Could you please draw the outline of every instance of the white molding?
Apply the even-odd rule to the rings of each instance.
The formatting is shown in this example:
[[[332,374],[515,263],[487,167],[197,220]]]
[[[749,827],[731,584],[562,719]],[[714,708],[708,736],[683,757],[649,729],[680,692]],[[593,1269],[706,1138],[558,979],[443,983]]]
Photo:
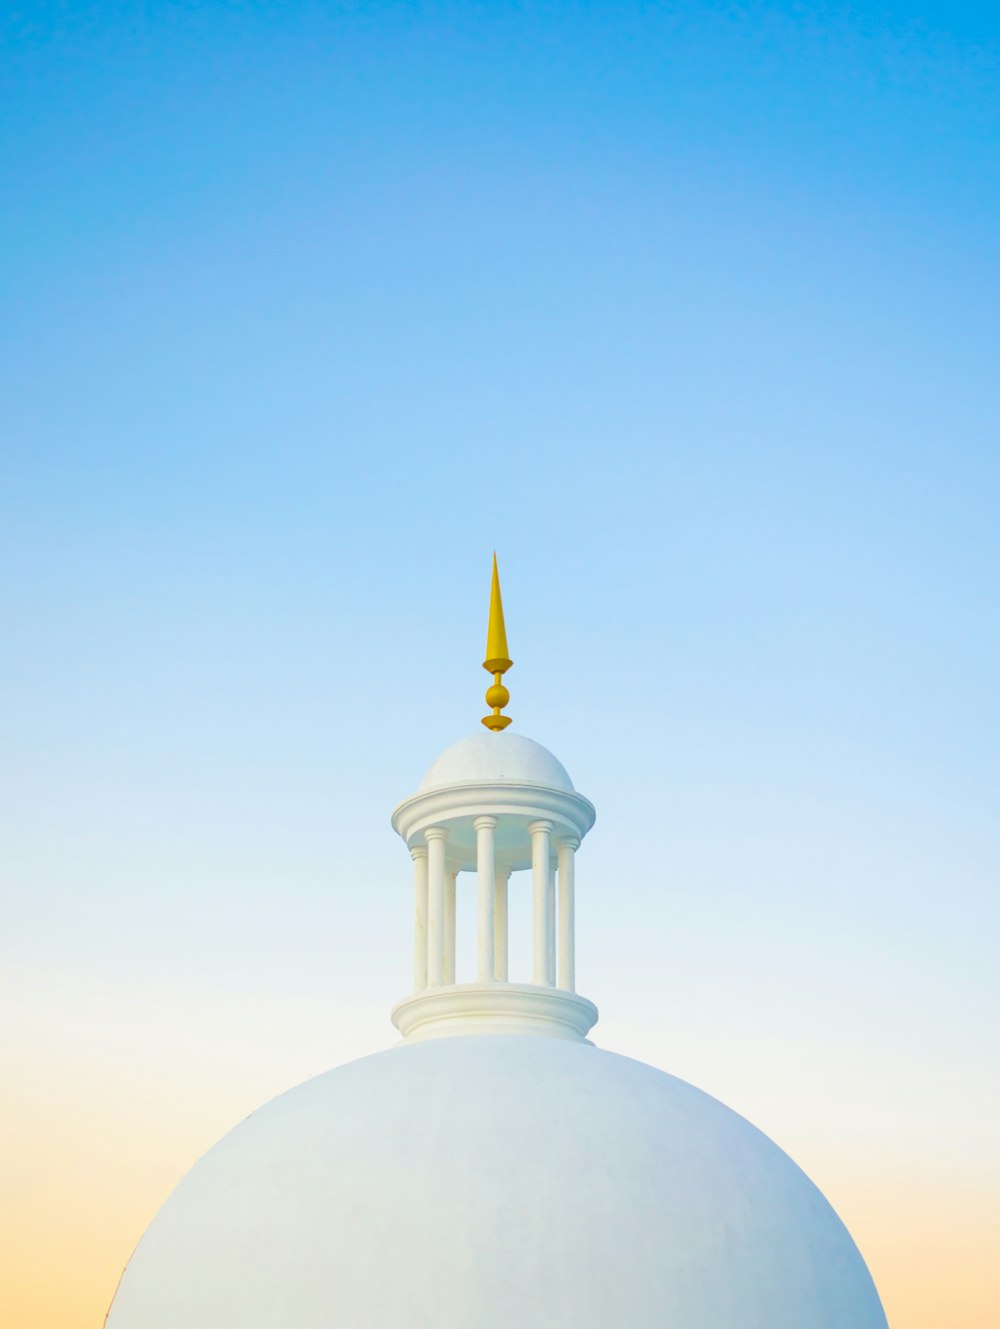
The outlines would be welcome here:
[[[596,819],[595,807],[580,794],[538,785],[509,782],[467,784],[438,788],[413,796],[399,804],[392,815],[392,827],[411,846],[423,844],[425,831],[431,827],[466,822],[471,826],[474,818],[486,815],[497,817],[510,816],[528,820],[543,819],[553,822],[553,835],[568,833],[580,839],[590,830]],[[465,871],[475,866],[474,853],[463,850],[462,866]]]
[[[587,1042],[586,1035],[598,1020],[598,1008],[587,999],[561,989],[499,982],[490,984],[464,984],[435,988],[403,999],[392,1009],[391,1018],[406,1043],[440,1037],[499,1034],[530,1035]]]

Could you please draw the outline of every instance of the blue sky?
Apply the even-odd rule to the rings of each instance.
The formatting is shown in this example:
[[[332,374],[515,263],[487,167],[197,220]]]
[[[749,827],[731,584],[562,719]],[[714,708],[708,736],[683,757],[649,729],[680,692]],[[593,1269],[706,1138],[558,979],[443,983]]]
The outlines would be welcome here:
[[[632,1050],[702,1082],[752,1115],[785,1114],[760,1077],[755,1037],[798,1066],[819,1041],[860,1085],[885,1066],[884,1123],[865,1147],[884,1150],[926,1064],[945,1064],[967,1103],[980,1092],[996,1001],[998,567],[998,19],[989,6],[721,4],[98,4],[20,5],[2,35],[2,542],[6,952],[14,970],[64,981],[69,1009],[89,985],[113,980],[141,1007],[143,984],[301,996],[309,1011],[355,984],[371,1031],[406,984],[409,864],[386,819],[442,746],[477,725],[491,550],[500,556],[514,669],[508,677],[516,726],[554,748],[600,813],[581,861],[581,982]],[[942,1118],[974,1141],[980,1132],[935,1100],[898,1148],[932,1153]],[[300,1072],[338,1060],[337,1045],[314,1042]],[[870,1121],[863,1091],[839,1118]],[[952,1176],[973,1164],[946,1151],[939,1166]]]
[[[488,552],[500,548],[515,646],[514,704],[534,732],[616,766],[662,744],[672,779],[704,760],[724,779],[739,761],[788,761],[810,781],[878,779],[885,799],[961,818],[992,809],[996,772],[996,26],[983,11],[563,4],[531,6],[27,6],[7,22],[3,242],[6,264],[4,534],[10,640],[5,666],[12,757],[38,776],[28,804],[44,822],[58,799],[104,817],[123,786],[167,817],[179,788],[220,787],[286,760],[285,779],[331,788],[339,751],[401,780],[475,717]]]

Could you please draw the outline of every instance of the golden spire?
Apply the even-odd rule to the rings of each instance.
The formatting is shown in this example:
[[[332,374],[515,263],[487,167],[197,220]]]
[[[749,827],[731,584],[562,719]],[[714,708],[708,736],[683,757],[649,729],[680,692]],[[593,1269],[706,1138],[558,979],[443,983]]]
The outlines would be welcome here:
[[[493,713],[483,718],[482,723],[492,731],[500,731],[511,723],[511,718],[501,714],[501,710],[509,701],[509,692],[502,683],[502,676],[514,663],[509,659],[496,555],[494,551],[486,653],[483,668],[494,675],[494,682],[486,691],[485,698]]]

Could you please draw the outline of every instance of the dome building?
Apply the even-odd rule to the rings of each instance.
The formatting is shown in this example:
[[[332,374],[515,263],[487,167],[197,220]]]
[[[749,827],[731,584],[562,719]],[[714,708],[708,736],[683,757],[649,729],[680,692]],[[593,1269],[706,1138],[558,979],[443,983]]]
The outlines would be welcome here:
[[[391,1013],[402,1040],[395,1047],[323,1074],[257,1110],[199,1161],[162,1206],[128,1264],[107,1319],[108,1329],[624,1329],[887,1329],[880,1301],[863,1259],[831,1206],[786,1154],[738,1114],[671,1075],[593,1046],[587,1037],[597,1020],[597,1007],[576,992],[574,961],[575,856],[596,815],[555,756],[530,739],[505,732],[507,649],[495,562],[486,667],[494,675],[485,730],[446,749],[391,820],[412,855],[414,875],[414,984]],[[531,973],[515,979],[508,971],[508,894],[515,872],[530,877]],[[468,887],[476,896],[476,981],[455,982],[455,893]]]

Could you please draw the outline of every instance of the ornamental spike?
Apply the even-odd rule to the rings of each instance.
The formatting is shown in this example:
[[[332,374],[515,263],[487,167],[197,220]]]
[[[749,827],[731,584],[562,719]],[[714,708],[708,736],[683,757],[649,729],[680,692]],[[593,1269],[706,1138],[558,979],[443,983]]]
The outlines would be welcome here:
[[[494,682],[486,691],[485,698],[492,711],[490,715],[483,717],[482,722],[487,728],[497,732],[507,727],[511,722],[511,718],[500,714],[509,701],[509,693],[502,681],[502,676],[513,664],[509,657],[496,555],[494,551],[486,652],[483,668],[494,675]]]

